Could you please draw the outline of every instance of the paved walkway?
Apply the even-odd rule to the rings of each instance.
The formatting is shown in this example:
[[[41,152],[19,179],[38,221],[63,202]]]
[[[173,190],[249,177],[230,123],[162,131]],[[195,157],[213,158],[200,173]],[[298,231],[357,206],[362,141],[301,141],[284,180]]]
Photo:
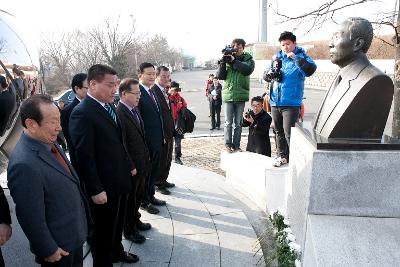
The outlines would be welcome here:
[[[263,256],[261,251],[257,251],[259,247],[256,235],[246,215],[252,208],[242,204],[248,200],[224,183],[224,177],[208,171],[173,164],[170,178],[176,185],[170,196],[157,195],[157,197],[167,200],[167,206],[161,208],[160,214],[152,215],[142,211],[143,221],[152,223],[153,229],[143,232],[147,239],[141,246],[125,240],[123,242],[126,249],[139,256],[140,262],[133,264],[117,264],[113,266],[255,266],[259,260],[262,267]],[[91,259],[90,254],[85,261],[85,266],[91,266]]]
[[[140,256],[140,262],[133,264],[114,264],[114,266],[257,266],[263,266],[263,256],[258,243],[254,228],[263,227],[265,220],[265,215],[246,197],[225,183],[225,177],[206,170],[173,164],[169,180],[177,184],[169,197],[157,193],[157,197],[167,200],[167,206],[161,208],[160,214],[152,215],[142,211],[143,220],[152,224],[153,229],[143,232],[147,239],[144,244],[138,245],[125,240],[123,242],[126,249]],[[29,245],[16,220],[14,212],[13,212],[13,238],[2,248],[7,266],[19,267],[39,266],[34,263],[33,255],[29,251]],[[92,265],[90,253],[83,264],[88,267]],[[9,200],[13,209],[10,197]]]

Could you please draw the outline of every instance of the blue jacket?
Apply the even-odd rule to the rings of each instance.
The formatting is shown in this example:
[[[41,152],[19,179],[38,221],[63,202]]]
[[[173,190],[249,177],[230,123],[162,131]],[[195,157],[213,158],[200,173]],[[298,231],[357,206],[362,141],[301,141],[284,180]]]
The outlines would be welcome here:
[[[313,60],[308,56],[306,54],[303,48],[296,47],[293,52],[296,58],[292,59],[281,51],[277,52],[272,58],[271,65],[277,57],[282,60],[282,66],[281,70],[282,78],[280,82],[274,81],[273,84],[270,94],[270,106],[301,106],[304,90],[304,83],[305,77],[311,76],[315,71],[317,67]]]

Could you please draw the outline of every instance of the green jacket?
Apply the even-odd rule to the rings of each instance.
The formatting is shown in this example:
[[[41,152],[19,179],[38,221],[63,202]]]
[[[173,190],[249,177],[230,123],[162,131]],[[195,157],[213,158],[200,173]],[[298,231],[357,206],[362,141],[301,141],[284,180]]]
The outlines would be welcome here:
[[[254,69],[255,65],[254,61],[252,57],[248,52],[244,52],[242,55],[234,60],[233,63],[221,63],[218,70],[217,75],[218,79],[225,80],[222,92],[222,98],[223,102],[245,102],[249,100],[250,80],[250,76]]]

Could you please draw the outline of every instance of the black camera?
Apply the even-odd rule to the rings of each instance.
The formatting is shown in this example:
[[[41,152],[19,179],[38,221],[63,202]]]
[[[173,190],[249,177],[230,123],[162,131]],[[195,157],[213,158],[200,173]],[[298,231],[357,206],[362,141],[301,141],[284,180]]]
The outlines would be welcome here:
[[[222,59],[218,61],[219,64],[224,63],[231,63],[232,61],[232,60],[231,56],[235,54],[238,50],[235,48],[229,45],[227,45],[222,51],[223,55]]]
[[[264,80],[268,82],[275,81],[276,81],[280,82],[282,79],[282,75],[281,71],[282,65],[282,59],[278,57],[273,60],[272,65],[270,70],[264,74]]]
[[[245,117],[248,118],[255,116],[254,115],[254,113],[252,109],[248,109],[245,113]]]

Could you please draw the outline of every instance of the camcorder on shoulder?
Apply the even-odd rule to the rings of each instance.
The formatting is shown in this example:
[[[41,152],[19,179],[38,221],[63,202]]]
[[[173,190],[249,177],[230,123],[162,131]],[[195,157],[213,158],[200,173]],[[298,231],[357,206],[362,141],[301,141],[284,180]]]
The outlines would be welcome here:
[[[245,117],[248,118],[255,116],[254,115],[254,113],[252,109],[248,109],[245,113]]]
[[[218,64],[225,63],[231,63],[232,61],[232,60],[231,56],[235,54],[238,50],[235,48],[229,45],[227,45],[222,51],[223,55],[222,59],[218,61]]]
[[[282,59],[278,57],[273,60],[271,69],[266,73],[265,72],[263,79],[267,82],[275,81],[280,82],[282,79],[282,75],[281,71],[282,65]]]

